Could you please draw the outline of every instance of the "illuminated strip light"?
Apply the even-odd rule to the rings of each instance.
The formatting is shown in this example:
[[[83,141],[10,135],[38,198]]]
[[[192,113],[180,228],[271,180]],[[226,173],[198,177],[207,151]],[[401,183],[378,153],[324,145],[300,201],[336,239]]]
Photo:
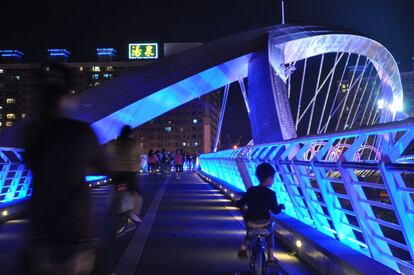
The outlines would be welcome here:
[[[50,53],[50,56],[63,56],[68,57],[68,55],[64,53]]]
[[[0,53],[2,57],[13,57],[20,58],[24,55],[21,51],[15,50],[0,50]]]
[[[366,244],[354,239],[350,237],[347,237],[348,240],[352,242],[365,248],[367,248],[367,245]]]
[[[311,219],[305,216],[304,219],[312,223],[313,223],[315,222]]]
[[[334,234],[337,234],[337,231],[328,227],[324,225],[323,228],[330,232]]]
[[[58,56],[69,57],[70,53],[71,54],[68,50],[64,49],[48,49],[47,51],[49,52],[49,56]]]
[[[96,51],[97,51],[97,55],[100,56],[114,56],[118,53],[117,52],[114,48],[97,48]]]
[[[86,176],[85,179],[88,183],[89,182],[101,180],[107,179],[107,176],[99,175],[89,175],[91,176]]]

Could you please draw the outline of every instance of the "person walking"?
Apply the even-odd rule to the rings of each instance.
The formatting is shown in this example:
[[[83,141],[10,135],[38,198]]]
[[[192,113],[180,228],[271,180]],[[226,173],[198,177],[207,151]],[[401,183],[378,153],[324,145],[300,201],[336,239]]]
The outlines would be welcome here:
[[[176,179],[179,180],[181,179],[182,172],[183,170],[184,158],[183,149],[178,149],[176,150],[175,159],[175,163],[176,175]]]
[[[107,169],[106,159],[95,134],[86,123],[78,121],[65,117],[63,107],[74,101],[69,100],[70,83],[72,79],[69,68],[60,63],[48,63],[42,68],[40,95],[38,115],[28,124],[24,134],[25,162],[32,171],[33,181],[33,191],[31,200],[30,223],[30,237],[27,249],[27,268],[29,274],[85,275],[92,273],[96,260],[97,242],[98,236],[91,210],[91,199],[88,185],[85,179],[88,169],[93,169],[99,173],[106,173]]]
[[[158,162],[157,156],[156,155],[153,150],[154,149],[150,149],[147,156],[148,168],[150,175],[156,173],[156,166]]]
[[[140,188],[137,175],[139,171],[140,155],[140,149],[136,140],[131,137],[132,129],[129,125],[122,126],[122,128],[118,138],[108,146],[109,153],[112,164],[111,170],[113,175],[113,181],[116,188],[122,185],[126,185],[128,191],[132,199],[132,209],[129,213],[129,218],[136,223],[143,222],[139,216],[142,204],[143,198]]]

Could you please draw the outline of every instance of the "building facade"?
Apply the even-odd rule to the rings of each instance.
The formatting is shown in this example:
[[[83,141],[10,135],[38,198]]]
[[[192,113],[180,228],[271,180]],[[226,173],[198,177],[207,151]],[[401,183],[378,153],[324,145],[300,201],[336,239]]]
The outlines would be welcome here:
[[[150,121],[136,129],[133,136],[138,140],[143,153],[147,153],[150,149],[157,150],[164,149],[171,152],[177,149],[182,149],[191,154],[211,152],[216,133],[219,114],[220,102],[220,92],[216,91],[200,98],[192,101],[161,116],[156,119]]]
[[[190,153],[204,153],[211,152],[217,128],[220,105],[220,92],[216,91],[192,101],[173,110],[135,129],[134,134],[142,149],[142,153],[146,153],[150,149],[165,149],[170,151],[181,148]],[[7,59],[0,63],[0,130],[6,127],[11,127],[20,120],[31,116],[35,113],[39,102],[39,76],[43,67],[41,63],[23,63],[17,59]],[[113,61],[111,56],[102,56],[98,55],[98,62],[68,62],[68,56],[57,55],[54,61],[60,61],[72,69],[73,77],[71,85],[71,94],[81,93],[104,82],[130,71],[149,64],[154,61],[149,60],[119,61]]]

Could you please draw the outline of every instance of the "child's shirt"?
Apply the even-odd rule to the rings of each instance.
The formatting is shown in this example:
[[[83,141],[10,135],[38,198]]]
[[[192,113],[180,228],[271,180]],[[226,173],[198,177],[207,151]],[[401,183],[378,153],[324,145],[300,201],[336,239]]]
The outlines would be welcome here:
[[[247,221],[266,220],[270,219],[270,211],[276,214],[280,213],[281,209],[277,202],[276,196],[275,192],[266,187],[259,186],[255,186],[248,189],[246,193],[243,198],[236,202],[237,207],[241,207],[246,204],[249,208],[245,214],[245,218]]]

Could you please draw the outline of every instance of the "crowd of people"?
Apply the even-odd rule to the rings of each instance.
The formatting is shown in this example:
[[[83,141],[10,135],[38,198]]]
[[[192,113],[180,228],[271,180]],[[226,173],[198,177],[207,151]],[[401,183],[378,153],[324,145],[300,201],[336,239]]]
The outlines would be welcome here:
[[[174,152],[171,152],[164,149],[160,150],[156,150],[150,149],[146,157],[146,165],[143,170],[151,174],[173,172],[192,171],[198,169],[198,155],[186,152],[182,149],[178,149]]]

